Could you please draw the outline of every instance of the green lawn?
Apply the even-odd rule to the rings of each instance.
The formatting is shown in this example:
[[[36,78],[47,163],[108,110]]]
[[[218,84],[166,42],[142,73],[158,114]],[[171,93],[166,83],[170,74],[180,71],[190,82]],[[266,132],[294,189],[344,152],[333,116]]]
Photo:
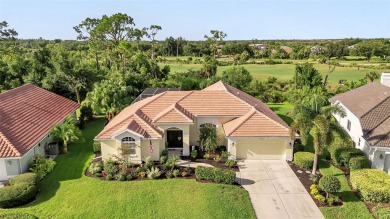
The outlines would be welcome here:
[[[264,80],[271,76],[276,77],[280,80],[287,80],[292,79],[295,71],[295,64],[288,64],[266,65],[250,64],[241,65],[244,67],[252,74],[254,78],[260,80]],[[331,73],[329,77],[329,81],[334,84],[337,84],[339,80],[356,81],[364,77],[367,72],[371,71],[375,71],[380,72],[384,70],[378,70],[366,68],[361,68],[358,71],[357,67],[336,67],[335,71]],[[190,69],[195,70],[199,70],[202,68],[202,64],[178,64],[168,64],[171,68],[172,73],[184,72]],[[315,68],[324,76],[328,70],[328,66],[325,64],[314,64]],[[218,66],[217,75],[222,75],[222,72],[230,66]],[[161,65],[166,65],[162,63]]]
[[[339,218],[364,219],[369,219],[373,218],[369,211],[363,202],[361,201],[353,194],[346,178],[341,170],[335,167],[324,160],[319,160],[319,165],[320,171],[322,175],[335,175],[339,180],[341,184],[341,191],[337,194],[343,199],[343,205],[340,207],[325,207],[319,208],[325,217],[330,219]]]
[[[87,141],[84,143],[71,145],[69,154],[56,157],[57,164],[53,172],[43,179],[41,186],[41,191],[36,200],[28,205],[14,209],[0,210],[0,212],[24,212],[33,214],[41,218],[170,218],[256,218],[247,191],[237,186],[228,185],[199,183],[194,180],[183,179],[132,181],[128,182],[110,181],[103,181],[87,177],[83,173],[93,156],[92,149],[92,139],[103,127],[104,120],[100,119],[86,125],[86,129],[82,132]]]

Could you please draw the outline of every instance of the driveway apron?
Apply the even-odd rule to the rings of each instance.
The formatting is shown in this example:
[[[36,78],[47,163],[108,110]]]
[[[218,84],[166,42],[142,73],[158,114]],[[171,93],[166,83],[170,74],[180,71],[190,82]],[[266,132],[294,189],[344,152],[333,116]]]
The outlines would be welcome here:
[[[238,162],[240,172],[237,172],[237,182],[243,186],[248,191],[251,201],[256,213],[257,218],[266,219],[302,219],[306,218],[315,219],[322,219],[324,218],[319,209],[289,166],[286,161],[280,160],[246,160]]]

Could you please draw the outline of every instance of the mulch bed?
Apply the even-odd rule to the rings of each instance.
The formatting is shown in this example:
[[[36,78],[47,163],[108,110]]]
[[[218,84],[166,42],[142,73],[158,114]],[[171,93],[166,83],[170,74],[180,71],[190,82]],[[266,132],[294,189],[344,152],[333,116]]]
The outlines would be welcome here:
[[[232,170],[236,172],[239,172],[239,169],[237,165],[236,165],[232,167],[231,168],[224,165],[226,161],[226,159],[223,159],[219,162],[214,161],[213,159],[213,155],[212,154],[212,158],[208,159],[202,158],[192,159],[191,157],[181,156],[181,159],[185,161],[189,161],[197,163],[205,163],[213,166],[219,168],[228,170]]]
[[[313,183],[313,182],[310,177],[311,173],[311,170],[304,169],[297,166],[292,162],[290,161],[288,161],[288,163],[290,167],[301,182],[312,199],[318,207],[329,207],[329,205],[325,203],[325,204],[320,202],[316,199],[310,194],[310,187]],[[342,205],[342,202],[337,202],[332,205],[332,207],[334,206],[338,206]],[[330,197],[334,197],[331,195],[330,193]],[[324,195],[326,194],[321,194]],[[308,174],[307,172],[308,170]]]

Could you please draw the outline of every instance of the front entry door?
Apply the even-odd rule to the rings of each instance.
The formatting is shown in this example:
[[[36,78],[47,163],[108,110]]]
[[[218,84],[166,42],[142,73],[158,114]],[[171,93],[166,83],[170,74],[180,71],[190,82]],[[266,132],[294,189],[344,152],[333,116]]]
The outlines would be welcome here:
[[[181,130],[168,130],[167,132],[167,136],[168,148],[182,148],[183,146],[183,134]]]

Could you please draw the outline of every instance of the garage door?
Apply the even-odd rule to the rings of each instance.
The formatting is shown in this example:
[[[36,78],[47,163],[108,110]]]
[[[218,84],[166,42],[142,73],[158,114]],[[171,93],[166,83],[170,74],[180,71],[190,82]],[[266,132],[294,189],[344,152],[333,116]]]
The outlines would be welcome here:
[[[284,139],[238,139],[237,142],[236,151],[237,155],[237,159],[285,159],[286,147],[287,141]]]

